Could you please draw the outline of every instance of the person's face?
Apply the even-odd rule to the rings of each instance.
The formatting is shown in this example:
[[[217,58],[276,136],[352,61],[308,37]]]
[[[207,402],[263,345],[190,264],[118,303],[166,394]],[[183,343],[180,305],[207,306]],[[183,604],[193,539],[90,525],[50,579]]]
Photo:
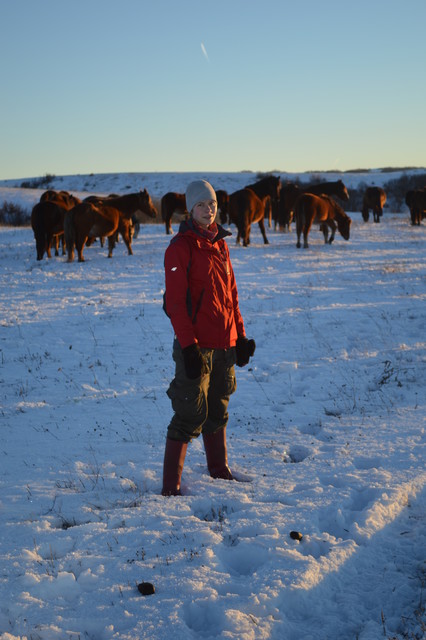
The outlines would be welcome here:
[[[194,206],[192,211],[192,215],[195,221],[202,227],[207,228],[214,222],[217,212],[217,202],[214,200],[206,200],[198,203]]]

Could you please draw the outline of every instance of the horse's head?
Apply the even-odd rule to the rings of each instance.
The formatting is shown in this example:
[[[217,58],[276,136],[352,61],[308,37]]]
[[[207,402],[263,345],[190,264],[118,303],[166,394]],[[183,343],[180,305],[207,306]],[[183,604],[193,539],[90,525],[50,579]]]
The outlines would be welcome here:
[[[338,180],[336,183],[337,186],[336,195],[340,198],[345,201],[349,201],[349,194],[345,185],[344,184],[342,180]]]
[[[271,195],[273,199],[274,200],[278,201],[279,199],[282,185],[281,180],[279,176],[270,176],[269,179],[272,188],[271,191]]]
[[[157,212],[153,204],[150,196],[147,190],[146,189],[140,190],[139,195],[139,206],[142,212],[146,214],[152,218],[156,218]]]
[[[339,216],[336,220],[338,225],[338,230],[341,235],[346,241],[349,240],[350,236],[350,228],[352,220],[345,213],[343,216]]]
[[[279,196],[281,191],[282,185],[281,179],[279,176],[278,179],[278,194]]]

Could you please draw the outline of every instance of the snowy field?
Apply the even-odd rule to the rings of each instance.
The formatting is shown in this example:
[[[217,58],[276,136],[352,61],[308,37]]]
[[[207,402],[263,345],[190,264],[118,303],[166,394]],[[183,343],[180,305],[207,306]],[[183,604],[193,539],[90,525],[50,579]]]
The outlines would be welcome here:
[[[309,250],[295,249],[295,235],[266,230],[271,244],[265,246],[256,226],[249,249],[235,246],[235,228],[229,244],[248,336],[256,338],[257,351],[249,367],[237,370],[238,390],[231,400],[228,436],[230,468],[250,477],[252,482],[215,481],[208,476],[201,440],[190,444],[183,474],[183,497],[167,498],[160,496],[165,435],[172,409],[166,391],[173,376],[171,326],[162,309],[164,251],[169,242],[162,225],[144,225],[129,258],[121,241],[110,261],[98,244],[85,250],[86,262],[68,264],[63,256],[37,262],[32,229],[0,228],[1,381],[0,516],[0,637],[4,640],[137,640],[141,639],[332,640],[420,639],[425,637],[426,536],[425,403],[425,327],[426,267],[425,226],[411,227],[408,214],[385,213],[381,224],[363,223],[359,212],[349,213],[354,220],[348,243],[337,234],[334,244],[326,247],[317,228],[312,229]],[[29,202],[29,192],[6,185],[9,200]],[[136,587],[143,581],[153,583],[156,594],[143,597]],[[161,183],[154,195],[185,186]],[[302,533],[301,541],[289,537],[292,530]]]

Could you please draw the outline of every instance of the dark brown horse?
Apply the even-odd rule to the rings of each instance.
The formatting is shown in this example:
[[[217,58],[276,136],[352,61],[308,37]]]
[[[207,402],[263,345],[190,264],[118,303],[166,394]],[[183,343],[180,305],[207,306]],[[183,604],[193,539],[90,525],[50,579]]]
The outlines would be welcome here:
[[[68,192],[63,190],[59,191],[51,190],[46,190],[40,197],[40,202],[47,201],[53,201],[64,206],[67,210],[71,208],[81,201],[80,200]]]
[[[274,218],[274,228],[276,229],[278,225],[280,229],[286,231],[290,231],[293,215],[294,205],[298,197],[301,195],[302,191],[298,185],[293,183],[286,183],[281,189],[276,214]]]
[[[420,225],[422,220],[426,214],[426,188],[418,189],[407,192],[406,197],[406,203],[409,207],[410,211],[411,223],[413,225]]]
[[[171,224],[171,220],[174,213],[185,216],[188,216],[188,212],[186,206],[185,194],[173,192],[168,192],[161,198],[161,211],[162,219],[165,224],[166,234],[170,234],[173,233]]]
[[[311,193],[317,195],[322,195],[335,196],[344,201],[349,201],[349,194],[345,185],[342,180],[336,180],[338,181],[333,181],[313,184],[303,188],[304,193]]]
[[[294,211],[294,206],[299,196],[303,193],[311,193],[317,195],[324,194],[330,196],[335,196],[344,201],[349,201],[349,194],[342,180],[316,183],[304,186],[293,183],[289,183],[282,187],[278,207],[278,219],[275,219],[275,229],[278,224],[281,229],[286,230],[290,230],[291,223],[293,219]]]
[[[261,231],[265,244],[269,244],[266,234],[264,224],[265,210],[270,204],[270,196],[268,195],[261,198],[257,196],[251,188],[245,188],[232,193],[229,197],[229,223],[233,222],[237,227],[238,231],[236,243],[240,244],[240,238],[242,238],[244,247],[250,245],[250,237],[251,225],[257,222]]]
[[[96,204],[89,202],[83,202],[72,209],[66,214],[64,227],[68,254],[68,262],[72,262],[74,258],[74,246],[77,250],[79,263],[84,261],[83,250],[88,238],[97,237],[108,237],[108,257],[112,257],[112,253],[115,245],[117,229],[122,236],[130,255],[134,254],[131,247],[131,216],[138,211],[145,213],[152,218],[156,218],[156,212],[148,192],[144,190],[134,194],[130,194],[115,198],[108,198]]]
[[[59,256],[59,241],[62,239],[63,254],[65,254],[64,233],[64,220],[65,212],[77,205],[81,201],[67,192],[56,192],[51,190],[42,194],[40,201],[33,208],[31,216],[31,224],[34,234],[36,245],[37,260],[42,260],[45,252],[50,259],[51,253],[52,242],[54,242],[55,250],[55,255]]]
[[[369,210],[372,209],[374,222],[379,223],[383,212],[383,207],[386,202],[386,192],[381,188],[374,186],[372,187],[367,187],[364,193],[362,209],[362,217],[366,223],[369,219]]]
[[[306,193],[301,195],[297,200],[295,206],[295,213],[297,240],[297,248],[301,247],[300,238],[303,232],[304,244],[304,248],[308,248],[308,235],[313,223],[318,223],[323,233],[325,243],[331,244],[334,239],[337,228],[344,239],[348,240],[350,236],[350,230],[351,220],[339,205],[331,198],[325,195],[318,196],[310,193]],[[328,239],[328,233],[329,227],[331,230],[331,235]]]
[[[272,225],[272,218],[277,218],[277,211],[281,187],[281,180],[279,176],[268,175],[256,182],[246,186],[246,188],[252,189],[259,198],[264,199],[267,195],[271,198],[268,206],[265,211],[265,213],[268,218],[269,229]]]

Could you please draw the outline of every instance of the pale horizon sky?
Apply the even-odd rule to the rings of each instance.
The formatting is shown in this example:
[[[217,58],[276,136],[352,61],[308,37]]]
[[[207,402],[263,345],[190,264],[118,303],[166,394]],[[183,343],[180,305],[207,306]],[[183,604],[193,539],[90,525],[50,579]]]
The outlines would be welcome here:
[[[323,0],[214,0],[39,0],[0,0],[0,52],[1,128],[0,179],[92,173],[176,171],[320,171],[388,167],[426,167],[426,90],[425,73],[426,51],[426,0]]]

